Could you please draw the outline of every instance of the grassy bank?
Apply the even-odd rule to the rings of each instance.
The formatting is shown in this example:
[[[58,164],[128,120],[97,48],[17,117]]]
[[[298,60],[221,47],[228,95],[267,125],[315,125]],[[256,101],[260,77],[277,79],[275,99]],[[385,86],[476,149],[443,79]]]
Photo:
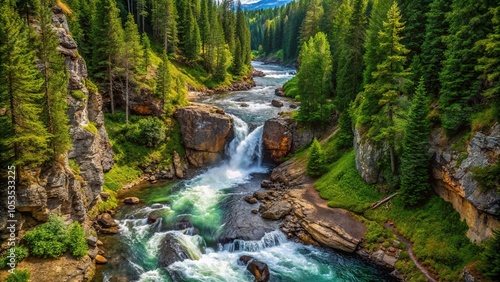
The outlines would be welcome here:
[[[329,171],[317,180],[314,185],[319,192],[321,197],[327,200],[330,207],[344,208],[357,214],[366,225],[367,229],[364,245],[368,250],[374,251],[380,246],[389,247],[397,238],[391,231],[384,228],[384,223],[393,222],[397,231],[413,243],[414,253],[422,264],[439,276],[440,280],[447,281],[458,281],[464,267],[481,259],[482,249],[469,241],[466,235],[468,228],[465,222],[461,221],[458,213],[453,209],[452,205],[436,195],[431,196],[425,205],[411,209],[405,208],[398,197],[394,198],[388,205],[384,205],[375,210],[370,209],[371,204],[387,196],[387,194],[378,192],[386,188],[378,185],[369,185],[364,182],[355,166],[355,156],[353,150],[343,152],[336,149],[336,139],[334,137],[323,144],[323,149],[328,153],[330,164]],[[397,264],[396,268],[411,281],[427,281],[409,258],[407,252],[403,251]],[[294,156],[301,158],[307,156],[308,150],[303,150]]]
[[[111,197],[108,201],[100,203],[98,207],[99,211],[115,208],[117,204],[115,191],[121,189],[124,184],[132,182],[141,176],[144,168],[149,168],[160,170],[167,169],[172,162],[173,151],[177,151],[182,157],[185,153],[181,141],[180,127],[174,119],[170,119],[162,120],[150,117],[135,116],[131,116],[128,127],[125,123],[125,115],[122,111],[114,114],[105,114],[105,121],[106,127],[115,156],[114,157],[115,162],[113,168],[104,175],[104,183],[103,190],[110,193]],[[162,126],[158,129],[163,130],[164,134],[143,132],[143,130],[149,128],[143,125],[152,119]],[[143,143],[146,138],[150,134],[156,138],[154,144],[147,144]]]

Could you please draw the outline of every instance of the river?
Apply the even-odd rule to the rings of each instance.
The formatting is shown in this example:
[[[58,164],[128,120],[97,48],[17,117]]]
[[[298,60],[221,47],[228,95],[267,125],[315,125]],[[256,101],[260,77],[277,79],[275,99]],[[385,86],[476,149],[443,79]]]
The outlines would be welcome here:
[[[260,188],[259,183],[268,176],[271,166],[262,162],[262,128],[264,121],[277,115],[279,111],[290,110],[289,106],[293,101],[285,100],[283,109],[271,106],[271,100],[276,98],[273,90],[292,77],[293,69],[253,62],[254,68],[263,71],[267,76],[255,78],[257,86],[250,90],[230,93],[203,98],[200,102],[219,106],[234,117],[235,138],[227,148],[227,159],[215,166],[207,169],[190,179],[169,184],[140,186],[125,193],[138,196],[143,204],[136,206],[120,206],[115,216],[120,227],[119,235],[100,237],[104,242],[108,264],[104,267],[99,267],[95,281],[183,281],[220,282],[253,281],[253,277],[238,260],[241,255],[252,256],[268,264],[271,274],[271,281],[309,281],[313,282],[332,281],[384,281],[388,275],[353,256],[317,247],[307,246],[289,241],[278,228],[278,223],[266,221],[251,213],[252,207],[241,199],[246,195],[250,195]],[[165,268],[159,266],[161,245],[166,236],[175,241],[188,258],[174,263]],[[153,212],[162,216],[154,224],[148,224],[148,215]]]

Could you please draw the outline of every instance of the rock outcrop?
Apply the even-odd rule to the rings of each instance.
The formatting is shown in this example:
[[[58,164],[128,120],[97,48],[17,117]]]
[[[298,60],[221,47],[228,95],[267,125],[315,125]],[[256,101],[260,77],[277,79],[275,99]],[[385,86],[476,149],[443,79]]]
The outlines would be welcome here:
[[[160,267],[167,267],[172,264],[178,261],[182,261],[186,259],[197,260],[201,258],[201,253],[199,249],[193,249],[191,246],[195,244],[186,244],[185,241],[190,239],[184,238],[184,235],[176,232],[168,232],[162,241],[160,249],[159,262]]]
[[[356,167],[361,176],[366,183],[370,184],[374,184],[378,182],[380,174],[380,169],[378,163],[383,156],[383,150],[379,148],[371,141],[366,138],[363,138],[362,135],[358,129],[354,129],[354,144]]]
[[[102,110],[102,98],[87,79],[86,65],[78,53],[76,44],[69,32],[65,16],[57,6],[54,10],[53,28],[59,38],[60,44],[57,48],[64,56],[69,75],[68,88],[70,94],[67,98],[72,148],[67,154],[66,158],[54,164],[22,171],[20,185],[17,190],[18,210],[40,222],[45,222],[51,214],[62,215],[81,222],[87,218],[87,211],[93,207],[99,199],[104,179],[103,172],[111,169],[113,165],[113,152],[104,125],[104,118]],[[70,168],[69,163],[73,161],[78,168]],[[72,95],[76,92],[84,95]]]
[[[176,111],[175,116],[180,125],[182,135],[183,143],[186,149],[186,156],[190,164],[196,167],[201,167],[205,165],[209,165],[214,163],[221,158],[227,142],[233,138],[233,122],[232,117],[224,113],[222,109],[213,106],[197,104],[193,105],[181,108]]]
[[[494,188],[490,189],[482,189],[472,177],[471,169],[475,167],[484,167],[497,163],[500,157],[500,124],[496,124],[488,135],[479,131],[475,133],[468,144],[466,152],[459,152],[451,149],[445,138],[438,129],[432,133],[431,150],[433,155],[432,162],[432,169],[435,191],[445,200],[451,202],[454,208],[460,213],[461,219],[465,219],[469,227],[467,235],[471,240],[480,242],[491,237],[494,229],[500,229],[500,195]]]
[[[282,162],[284,157],[289,154],[308,144],[316,137],[322,137],[325,133],[323,130],[311,128],[300,124],[287,116],[282,116],[270,119],[265,122],[263,130],[263,143],[265,156],[278,163]]]

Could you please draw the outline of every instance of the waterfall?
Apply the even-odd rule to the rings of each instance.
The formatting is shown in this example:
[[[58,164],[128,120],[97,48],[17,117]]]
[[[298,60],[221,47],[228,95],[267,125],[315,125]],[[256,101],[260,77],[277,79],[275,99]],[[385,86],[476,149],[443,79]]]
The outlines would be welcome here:
[[[230,143],[227,150],[230,159],[229,162],[229,168],[235,170],[248,170],[253,164],[255,169],[261,169],[262,157],[262,141],[263,125],[259,126],[250,133],[248,124],[238,117],[232,115],[234,122],[234,130],[235,138]]]
[[[280,231],[275,231],[264,234],[264,237],[257,241],[234,240],[233,242],[226,244],[220,248],[224,251],[233,252],[255,252],[263,250],[267,248],[275,247],[288,242],[286,236]]]

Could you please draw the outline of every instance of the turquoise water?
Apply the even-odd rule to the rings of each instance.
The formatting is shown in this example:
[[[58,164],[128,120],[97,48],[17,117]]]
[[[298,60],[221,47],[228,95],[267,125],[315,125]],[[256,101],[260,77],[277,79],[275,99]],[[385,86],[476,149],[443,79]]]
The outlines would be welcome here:
[[[236,92],[208,98],[205,102],[224,107],[225,111],[233,115],[235,120],[235,138],[227,149],[228,158],[216,166],[201,172],[193,178],[173,185],[159,185],[141,188],[137,195],[142,199],[147,199],[147,204],[140,206],[122,206],[116,216],[121,229],[119,235],[105,239],[109,260],[107,266],[99,271],[97,281],[185,281],[218,282],[253,281],[253,276],[246,270],[246,266],[238,263],[239,256],[247,255],[257,258],[268,265],[271,273],[271,281],[318,281],[386,281],[387,275],[355,257],[311,246],[307,246],[289,241],[277,228],[268,232],[259,240],[238,240],[225,244],[220,244],[222,235],[231,224],[225,220],[248,220],[248,218],[228,219],[227,213],[232,213],[231,209],[224,208],[230,197],[239,197],[258,188],[260,179],[255,178],[269,172],[269,168],[262,164],[261,150],[262,123],[279,112],[287,109],[287,105],[294,101],[285,101],[285,107],[281,109],[270,106],[270,101],[275,98],[274,89],[292,77],[289,72],[294,71],[277,66],[256,64],[255,67],[266,72],[268,76],[256,79],[257,87],[249,91]],[[176,262],[165,268],[159,266],[160,248],[165,237],[175,238],[189,259]],[[149,214],[155,214],[158,219],[153,223],[147,223]],[[243,102],[249,107],[240,107]]]

